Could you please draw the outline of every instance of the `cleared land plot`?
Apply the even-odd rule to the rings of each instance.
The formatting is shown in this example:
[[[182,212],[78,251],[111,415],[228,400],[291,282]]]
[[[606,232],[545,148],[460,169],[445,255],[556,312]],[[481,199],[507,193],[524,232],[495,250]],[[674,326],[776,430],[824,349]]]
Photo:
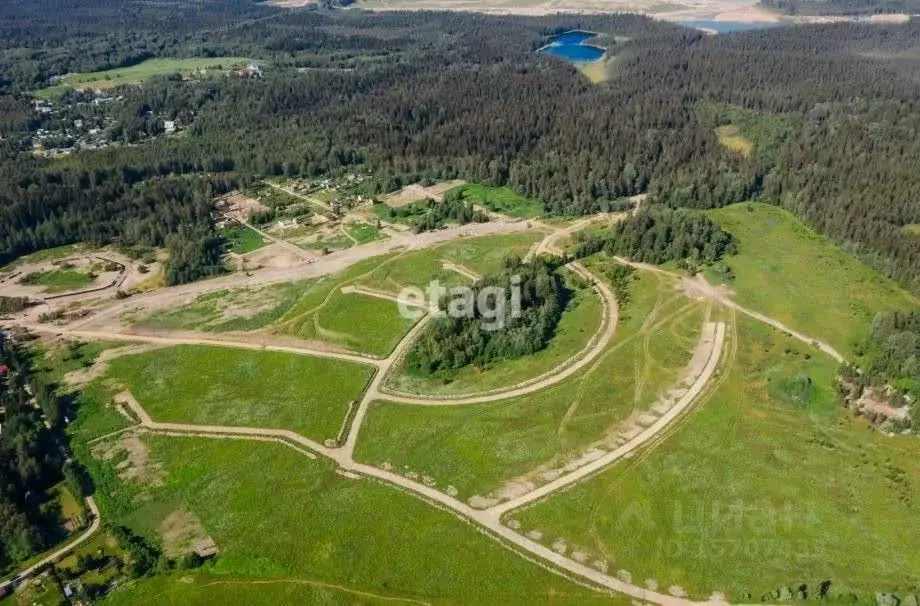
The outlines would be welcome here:
[[[491,187],[475,184],[462,186],[462,195],[464,200],[483,207],[491,211],[515,217],[528,218],[534,218],[543,214],[543,206],[540,200],[521,196],[510,187]]]
[[[724,125],[716,128],[715,133],[720,143],[727,148],[745,156],[749,156],[753,147],[753,142],[744,136],[737,125]]]
[[[442,201],[444,192],[464,184],[463,180],[454,180],[434,184],[429,186],[423,186],[420,184],[415,184],[409,185],[397,191],[383,197],[385,205],[393,208],[403,206],[410,203],[428,198],[438,201]]]
[[[609,448],[615,441],[620,425],[634,414],[654,404],[660,393],[672,387],[683,366],[689,361],[702,321],[702,308],[676,292],[672,280],[642,274],[632,286],[633,295],[610,346],[590,367],[575,377],[560,384],[527,396],[474,405],[452,406],[413,406],[375,401],[369,409],[356,449],[356,459],[378,466],[388,462],[397,473],[415,473],[433,478],[442,490],[452,485],[464,500],[476,495],[503,494],[507,482],[543,467],[546,471],[562,466],[592,447]]]
[[[831,596],[849,603],[851,591],[866,603],[875,601],[875,592],[907,590],[920,584],[920,553],[904,538],[903,529],[915,526],[920,468],[920,442],[911,437],[885,437],[852,418],[840,405],[832,382],[837,364],[782,333],[739,315],[737,357],[712,399],[657,448],[532,507],[509,515],[522,523],[522,532],[542,531],[544,544],[563,539],[571,549],[607,559],[613,568],[628,570],[634,579],[655,579],[660,587],[681,586],[699,600],[721,590],[731,601],[776,601],[775,589],[807,587],[809,596],[818,594],[820,583],[830,581]]]
[[[481,368],[471,365],[453,372],[437,376],[415,376],[403,364],[388,379],[388,386],[397,391],[419,394],[448,395],[479,392],[504,387],[509,387],[538,376],[555,368],[583,350],[599,327],[602,319],[603,305],[598,296],[590,286],[563,270],[573,292],[573,296],[561,318],[551,341],[545,349],[530,356],[498,361],[487,367]]]
[[[385,236],[377,226],[367,223],[351,223],[345,226],[350,236],[356,240],[358,244],[362,244],[384,238]]]
[[[197,330],[209,332],[248,331],[263,328],[277,320],[303,297],[307,297],[318,289],[328,293],[321,279],[271,285],[258,288],[248,288],[217,291],[200,295],[192,300],[173,307],[150,311],[129,312],[121,317],[126,321],[139,326],[177,330]]]
[[[57,95],[69,88],[106,89],[124,85],[139,84],[148,78],[179,73],[187,75],[202,69],[220,69],[225,70],[250,63],[249,59],[237,57],[214,57],[210,58],[186,58],[150,59],[133,66],[96,72],[68,74],[62,82],[50,87],[34,91],[35,97],[47,97]]]
[[[737,277],[726,285],[735,293],[733,298],[742,305],[774,318],[799,331],[829,343],[847,357],[853,356],[854,344],[867,336],[872,319],[878,312],[894,309],[917,308],[920,304],[917,299],[807,227],[784,210],[764,204],[744,203],[709,212],[709,216],[738,240],[739,253],[725,260]],[[710,272],[709,280],[719,282],[719,276]]]
[[[262,427],[293,430],[318,441],[337,437],[350,403],[359,399],[372,373],[371,367],[334,360],[292,354],[199,346],[177,346],[114,359],[109,364],[108,377],[128,389],[155,420],[165,422]]]
[[[626,603],[573,584],[524,559],[449,514],[400,491],[370,480],[355,480],[336,475],[332,464],[322,460],[312,461],[279,444],[146,435],[141,438],[151,461],[163,470],[163,484],[157,487],[118,480],[113,464],[91,461],[94,478],[108,489],[98,500],[104,519],[126,526],[157,543],[162,522],[179,509],[195,515],[221,552],[216,561],[199,570],[142,580],[115,592],[109,599],[113,604],[214,602],[214,596],[226,596],[230,603],[276,603],[292,595],[282,584],[255,584],[268,581],[298,581],[296,602],[327,598],[333,603],[372,603],[381,599],[483,604],[564,601],[583,603]]]

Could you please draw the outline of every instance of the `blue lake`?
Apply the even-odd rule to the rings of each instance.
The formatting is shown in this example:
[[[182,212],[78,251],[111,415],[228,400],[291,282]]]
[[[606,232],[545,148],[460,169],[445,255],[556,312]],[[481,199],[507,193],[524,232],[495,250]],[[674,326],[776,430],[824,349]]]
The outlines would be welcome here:
[[[596,36],[596,34],[591,32],[577,30],[573,30],[551,37],[551,41],[561,45],[574,45],[581,44],[590,39]]]
[[[597,35],[589,32],[574,30],[551,37],[551,42],[538,51],[575,62],[592,62],[602,58],[607,49],[583,43]]]
[[[782,24],[776,23],[747,22],[713,21],[709,20],[701,21],[687,21],[679,22],[679,25],[691,28],[712,30],[718,33],[725,33],[768,29]]]

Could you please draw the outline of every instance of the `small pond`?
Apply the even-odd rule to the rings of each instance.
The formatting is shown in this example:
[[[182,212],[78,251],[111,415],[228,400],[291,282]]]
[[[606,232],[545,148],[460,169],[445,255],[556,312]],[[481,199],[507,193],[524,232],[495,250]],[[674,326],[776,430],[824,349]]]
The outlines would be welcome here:
[[[551,42],[537,51],[575,62],[593,62],[604,56],[607,49],[584,43],[598,35],[594,33],[578,30],[574,30],[551,37]]]

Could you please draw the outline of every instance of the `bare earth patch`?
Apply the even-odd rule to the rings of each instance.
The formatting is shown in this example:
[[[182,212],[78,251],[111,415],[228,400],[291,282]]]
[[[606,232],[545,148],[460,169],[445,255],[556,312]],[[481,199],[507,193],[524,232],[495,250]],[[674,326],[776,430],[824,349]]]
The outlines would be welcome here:
[[[464,180],[454,180],[438,183],[428,187],[421,186],[420,184],[414,184],[407,186],[400,190],[384,197],[384,202],[391,207],[398,207],[403,206],[412,202],[429,198],[439,202],[443,201],[443,196],[445,192],[455,187],[466,184]]]
[[[216,544],[207,534],[200,520],[192,513],[178,509],[165,518],[158,527],[158,532],[163,542],[164,552],[167,557],[180,557],[193,552],[203,555],[200,551],[216,552]]]
[[[136,432],[127,432],[110,441],[100,443],[92,449],[91,454],[97,459],[108,462],[118,458],[123,459],[115,465],[119,478],[125,481],[155,487],[164,485],[165,474],[160,463],[150,461],[149,451],[146,445]]]

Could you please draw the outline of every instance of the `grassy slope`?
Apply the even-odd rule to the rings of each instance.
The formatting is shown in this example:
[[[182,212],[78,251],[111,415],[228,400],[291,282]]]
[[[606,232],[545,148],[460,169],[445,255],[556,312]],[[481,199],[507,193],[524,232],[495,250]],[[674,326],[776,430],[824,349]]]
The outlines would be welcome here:
[[[319,441],[337,436],[350,402],[359,398],[373,371],[368,367],[335,360],[280,353],[197,346],[177,346],[140,354],[117,358],[111,362],[108,376],[128,388],[155,420],[168,422],[265,427],[294,430]]]
[[[78,290],[86,288],[92,285],[95,279],[89,272],[73,269],[54,269],[30,274],[20,279],[20,283],[36,286],[42,286],[45,293],[58,293]]]
[[[601,322],[603,306],[596,293],[584,283],[578,289],[570,279],[570,286],[576,289],[557,327],[556,332],[547,348],[531,356],[499,361],[486,368],[466,367],[447,377],[413,376],[402,365],[388,381],[391,386],[400,391],[425,394],[452,394],[473,393],[513,385],[537,376],[554,368],[582,350],[597,330]]]
[[[301,298],[320,287],[316,281],[306,281],[271,285],[258,288],[246,288],[213,292],[201,295],[192,302],[184,305],[155,311],[145,316],[124,318],[130,322],[138,325],[175,330],[197,330],[211,332],[247,331],[260,329],[277,320]],[[226,317],[222,309],[227,306],[233,307],[239,305],[245,310],[247,305],[258,307],[259,311],[248,316]]]
[[[165,485],[156,488],[113,482],[110,494],[99,499],[105,520],[124,524],[155,541],[159,522],[180,507],[195,514],[222,551],[216,563],[198,571],[141,581],[114,593],[108,600],[112,604],[212,602],[222,596],[230,603],[260,603],[319,600],[334,603],[376,602],[372,596],[360,597],[355,591],[380,596],[440,602],[485,603],[563,602],[594,603],[613,600],[570,583],[524,560],[445,512],[401,492],[370,480],[350,480],[337,475],[326,461],[311,461],[281,445],[237,441],[145,436],[152,460],[164,465]],[[335,585],[338,591],[305,585],[294,590],[280,586],[246,586],[242,583],[280,579]],[[240,584],[203,590],[197,585],[215,581]],[[95,474],[112,478],[113,468],[101,465]]]
[[[265,242],[259,233],[244,226],[225,227],[221,232],[227,243],[230,251],[237,254],[246,254],[262,248],[265,244]]]
[[[481,275],[499,272],[504,257],[511,255],[525,256],[531,246],[542,238],[542,234],[536,230],[523,233],[498,236],[490,236],[448,243],[431,249],[401,255],[389,263],[381,263],[379,267],[361,279],[359,283],[369,287],[398,293],[403,287],[412,286],[426,288],[431,281],[436,280],[444,287],[470,283],[469,279],[441,266],[444,261],[462,265]]]
[[[572,548],[607,557],[616,567],[630,571],[635,579],[655,578],[663,588],[678,584],[703,599],[714,590],[726,592],[730,599],[757,600],[781,586],[794,589],[806,582],[814,595],[820,582],[831,580],[834,594],[859,593],[864,596],[920,584],[920,555],[904,537],[903,529],[915,526],[920,468],[920,443],[914,438],[887,438],[853,421],[838,405],[832,384],[835,364],[824,356],[807,358],[803,344],[739,315],[739,351],[727,378],[711,400],[672,436],[650,454],[620,465],[576,488],[514,515],[526,530],[539,528],[550,543],[563,536]],[[803,399],[789,387],[796,377],[810,377],[812,384]]]
[[[461,186],[463,193],[463,199],[474,204],[482,206],[489,210],[514,217],[529,218],[539,217],[544,212],[541,200],[521,196],[510,187],[491,187],[475,184]]]
[[[776,207],[760,204],[744,203],[713,211],[708,215],[738,239],[740,253],[725,260],[737,276],[728,286],[736,293],[734,299],[743,305],[772,317],[808,335],[829,342],[845,356],[852,356],[854,343],[866,337],[872,318],[880,311],[919,305],[917,299],[803,225],[790,214]],[[717,276],[710,275],[710,280],[717,281]]]
[[[633,285],[633,296],[609,349],[589,370],[554,387],[526,396],[484,404],[453,407],[418,407],[379,402],[373,404],[368,413],[357,447],[356,458],[372,464],[392,463],[398,472],[414,471],[434,477],[442,488],[452,484],[464,499],[476,494],[486,494],[504,482],[551,460],[560,460],[598,439],[633,412],[637,399],[643,410],[657,398],[658,392],[671,386],[679,370],[688,361],[701,321],[701,309],[675,293],[671,281],[659,283],[657,276],[645,275]],[[677,335],[666,329],[649,336],[649,356],[644,352],[643,325],[653,307],[661,318],[683,310],[686,316],[674,325]],[[637,394],[636,383],[644,385]]]
[[[183,59],[173,58],[151,59],[133,66],[97,72],[69,74],[61,84],[38,90],[33,93],[36,97],[45,98],[57,95],[69,88],[108,88],[130,84],[138,84],[151,77],[176,73],[189,74],[201,68],[213,68],[218,66],[227,71],[233,66],[248,64],[251,60],[238,57],[214,57],[212,58],[187,58]]]

